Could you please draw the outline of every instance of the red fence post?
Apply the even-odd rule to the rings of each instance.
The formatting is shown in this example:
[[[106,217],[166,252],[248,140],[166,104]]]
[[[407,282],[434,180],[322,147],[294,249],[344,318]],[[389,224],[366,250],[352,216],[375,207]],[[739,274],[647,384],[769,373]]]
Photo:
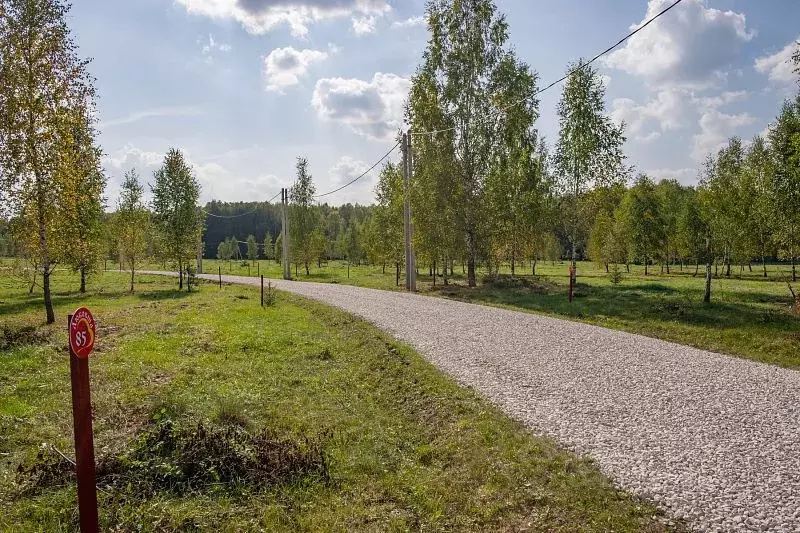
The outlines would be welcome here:
[[[90,388],[90,379],[88,363],[88,357],[78,357],[75,353],[70,342],[70,365],[75,446],[76,456],[76,471],[78,486],[78,498],[80,522],[80,528],[83,533],[99,533],[96,485]],[[73,314],[68,316],[68,328],[71,323]]]

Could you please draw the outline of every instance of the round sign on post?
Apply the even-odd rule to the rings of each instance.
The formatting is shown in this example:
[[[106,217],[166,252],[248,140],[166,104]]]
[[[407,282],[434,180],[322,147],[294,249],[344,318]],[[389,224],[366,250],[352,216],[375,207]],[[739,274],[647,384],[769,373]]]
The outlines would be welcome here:
[[[93,349],[96,330],[96,326],[95,321],[90,311],[86,307],[81,307],[73,313],[69,326],[69,340],[71,349],[77,358],[87,358]]]

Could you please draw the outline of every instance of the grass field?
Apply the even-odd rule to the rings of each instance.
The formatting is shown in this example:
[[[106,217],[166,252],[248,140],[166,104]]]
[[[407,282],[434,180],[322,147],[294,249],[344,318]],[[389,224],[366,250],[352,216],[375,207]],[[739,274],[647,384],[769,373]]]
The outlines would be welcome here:
[[[468,390],[456,386],[412,350],[348,314],[280,292],[275,307],[259,308],[256,291],[249,287],[203,285],[197,293],[176,292],[174,279],[138,276],[136,295],[126,294],[126,275],[108,272],[91,278],[87,295],[78,295],[76,276],[57,271],[54,282],[57,324],[44,327],[41,294],[27,295],[27,288],[9,274],[0,277],[0,528],[6,531],[62,531],[76,528],[76,493],[70,465],[50,446],[72,455],[72,428],[65,328],[66,313],[80,305],[89,305],[98,320],[98,341],[91,361],[101,525],[103,531],[286,530],[348,531],[430,530],[663,531],[665,522],[651,506],[615,489],[592,464],[557,448],[550,440],[533,436]]]
[[[703,305],[704,278],[703,268],[696,277],[694,266],[683,269],[673,267],[670,274],[661,274],[658,266],[650,267],[650,275],[645,276],[643,266],[631,265],[631,273],[624,273],[622,282],[614,287],[605,271],[590,262],[578,264],[578,286],[574,303],[568,303],[568,263],[538,263],[536,277],[523,274],[515,281],[504,279],[494,283],[483,283],[484,271],[479,276],[479,288],[468,289],[460,267],[456,265],[454,281],[445,288],[440,278],[435,288],[427,271],[421,271],[417,289],[426,294],[540,313],[626,331],[790,368],[800,368],[800,317],[793,311],[791,296],[786,283],[790,273],[787,266],[768,265],[768,278],[763,277],[761,267],[754,266],[752,272],[735,267],[729,279],[721,274],[712,281],[712,305]],[[312,268],[309,277],[300,269],[297,279],[348,284],[391,290],[403,290],[396,286],[394,270],[387,266],[385,275],[380,267],[366,266],[351,267],[348,279],[346,263],[331,262],[321,268]],[[203,262],[205,271],[248,275],[248,269],[238,262],[207,261]],[[280,278],[280,266],[273,261],[260,261],[258,266],[250,266],[249,275],[261,273],[274,278]],[[511,274],[507,266],[500,273]]]

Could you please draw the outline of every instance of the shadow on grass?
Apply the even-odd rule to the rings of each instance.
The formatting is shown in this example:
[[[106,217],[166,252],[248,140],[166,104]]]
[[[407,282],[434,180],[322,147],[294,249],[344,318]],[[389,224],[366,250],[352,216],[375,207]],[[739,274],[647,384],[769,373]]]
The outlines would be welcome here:
[[[485,285],[472,289],[459,285],[437,288],[436,292],[446,297],[474,303],[490,303],[576,319],[610,318],[636,326],[648,323],[669,327],[669,323],[723,330],[733,330],[759,328],[765,336],[784,336],[793,331],[800,331],[800,326],[797,320],[787,312],[758,308],[751,303],[786,303],[787,299],[765,293],[736,293],[736,302],[717,301],[707,306],[701,302],[702,294],[699,290],[681,290],[660,284],[640,284],[615,287],[602,287],[578,284],[573,303],[569,304],[566,287],[558,285],[537,283],[536,288],[501,288]]]
[[[72,305],[77,306],[83,301],[90,299],[94,301],[109,301],[133,295],[127,290],[108,291],[103,289],[95,291],[88,291],[84,294],[77,291],[54,291],[51,296],[55,308]],[[44,303],[43,296],[39,291],[31,295],[26,294],[16,297],[11,301],[0,302],[0,316],[6,317],[40,310],[44,315]],[[192,294],[185,291],[179,291],[175,288],[165,288],[161,290],[152,290],[144,292],[134,292],[133,296],[141,300],[155,301],[184,298]]]

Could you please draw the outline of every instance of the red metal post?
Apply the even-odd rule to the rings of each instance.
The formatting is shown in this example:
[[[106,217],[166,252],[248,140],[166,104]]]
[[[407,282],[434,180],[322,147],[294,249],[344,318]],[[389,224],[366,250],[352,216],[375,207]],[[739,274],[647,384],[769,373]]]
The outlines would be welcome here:
[[[90,377],[87,357],[80,358],[76,356],[70,344],[70,364],[75,445],[76,457],[76,471],[78,486],[78,496],[80,523],[82,533],[99,533],[96,485],[90,388]],[[68,315],[68,328],[73,315]]]

